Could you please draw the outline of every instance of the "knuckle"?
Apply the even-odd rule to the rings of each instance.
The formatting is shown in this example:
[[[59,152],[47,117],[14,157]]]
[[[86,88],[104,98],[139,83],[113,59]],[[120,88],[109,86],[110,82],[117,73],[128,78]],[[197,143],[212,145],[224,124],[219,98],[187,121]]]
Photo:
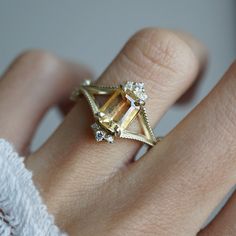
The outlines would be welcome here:
[[[35,79],[40,78],[40,80],[47,77],[47,75],[51,75],[55,73],[57,71],[61,64],[60,60],[55,56],[47,51],[35,49],[31,49],[23,52],[19,55],[17,57],[13,63],[11,67],[13,67],[15,70],[20,71],[24,70],[25,73],[33,71],[35,75],[43,75],[41,76],[36,76],[34,77]]]
[[[198,61],[190,47],[187,43],[174,33],[170,31],[161,29],[149,28],[144,28],[136,33],[128,42],[124,49],[124,53],[131,61],[145,70],[158,70],[171,75],[180,75],[185,77],[190,75],[188,73],[196,73],[198,68]]]
[[[22,63],[30,63],[36,65],[38,65],[44,67],[48,65],[53,66],[57,66],[58,62],[59,64],[59,59],[51,53],[43,50],[35,49],[31,49],[21,53],[17,58],[17,62],[18,61]]]

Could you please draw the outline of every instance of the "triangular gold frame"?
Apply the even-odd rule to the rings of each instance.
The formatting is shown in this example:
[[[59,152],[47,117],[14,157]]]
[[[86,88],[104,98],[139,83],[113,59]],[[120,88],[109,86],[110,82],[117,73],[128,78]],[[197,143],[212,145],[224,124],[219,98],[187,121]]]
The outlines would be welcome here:
[[[98,121],[98,115],[100,112],[100,108],[97,103],[95,97],[95,95],[108,95],[113,94],[116,90],[120,88],[120,86],[102,86],[91,84],[91,80],[86,80],[83,84],[72,93],[71,99],[73,100],[77,100],[78,96],[83,95],[84,95],[88,102],[93,114],[94,118]],[[156,138],[150,125],[144,105],[140,105],[140,109],[138,113],[137,114],[139,119],[138,119],[140,123],[143,130],[144,134],[134,132],[130,131],[127,129],[123,129],[119,131],[119,134],[116,134],[117,137],[135,140],[145,143],[151,146],[153,146],[157,143],[158,139]]]

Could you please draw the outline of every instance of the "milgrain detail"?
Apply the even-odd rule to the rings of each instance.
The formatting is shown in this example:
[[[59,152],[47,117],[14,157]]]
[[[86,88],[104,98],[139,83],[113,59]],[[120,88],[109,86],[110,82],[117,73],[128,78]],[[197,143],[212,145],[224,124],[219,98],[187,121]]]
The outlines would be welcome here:
[[[83,84],[72,93],[71,100],[76,101],[80,95],[84,95],[91,109],[96,122],[91,125],[97,141],[101,141],[105,140],[110,143],[114,143],[114,137],[117,137],[135,140],[145,143],[151,146],[154,146],[158,140],[155,136],[150,125],[145,107],[145,102],[148,97],[144,88],[144,83],[128,81],[118,86],[103,86],[91,84],[91,80],[85,80]],[[133,132],[127,129],[132,121],[138,117],[139,122],[142,127],[143,133],[139,133]],[[111,96],[106,101],[100,108],[95,99],[95,95],[107,95]]]

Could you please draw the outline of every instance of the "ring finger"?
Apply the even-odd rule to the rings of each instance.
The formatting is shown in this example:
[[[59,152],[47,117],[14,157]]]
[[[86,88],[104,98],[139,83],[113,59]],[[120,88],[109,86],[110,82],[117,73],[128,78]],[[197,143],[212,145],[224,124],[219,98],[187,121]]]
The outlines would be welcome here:
[[[111,176],[118,169],[124,166],[130,160],[140,147],[140,143],[118,139],[114,145],[103,143],[96,143],[90,129],[92,122],[92,116],[88,105],[85,100],[81,100],[69,114],[61,126],[41,149],[36,152],[29,160],[28,167],[34,171],[35,175],[35,181],[43,191],[44,196],[51,211],[56,215],[56,211],[64,211],[63,215],[67,214],[65,210],[62,206],[61,201],[67,202],[67,211],[71,215],[79,210],[75,207],[76,197],[83,187],[97,186]],[[130,39],[121,52],[101,76],[96,83],[102,85],[116,85],[128,80],[133,81],[144,82],[146,91],[149,96],[146,106],[152,126],[157,122],[174,102],[186,91],[196,78],[199,71],[204,60],[204,49],[193,39],[182,35],[180,36],[170,31],[157,29],[146,29],[137,33]],[[49,202],[53,195],[58,193],[57,201]],[[80,206],[83,205],[83,201],[80,197]],[[60,190],[63,185],[63,194]],[[63,222],[67,217],[63,217]],[[69,203],[72,207],[68,207]]]

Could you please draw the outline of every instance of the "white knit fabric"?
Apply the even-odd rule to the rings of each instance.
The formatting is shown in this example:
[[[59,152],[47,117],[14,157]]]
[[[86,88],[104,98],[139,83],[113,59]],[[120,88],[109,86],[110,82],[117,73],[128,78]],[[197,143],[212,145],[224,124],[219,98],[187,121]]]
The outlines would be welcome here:
[[[42,202],[39,193],[33,183],[32,178],[32,174],[24,167],[23,158],[18,155],[10,144],[5,139],[0,139],[0,235],[4,236],[64,236],[67,234],[62,233],[54,223],[53,217],[48,214],[46,207]]]

